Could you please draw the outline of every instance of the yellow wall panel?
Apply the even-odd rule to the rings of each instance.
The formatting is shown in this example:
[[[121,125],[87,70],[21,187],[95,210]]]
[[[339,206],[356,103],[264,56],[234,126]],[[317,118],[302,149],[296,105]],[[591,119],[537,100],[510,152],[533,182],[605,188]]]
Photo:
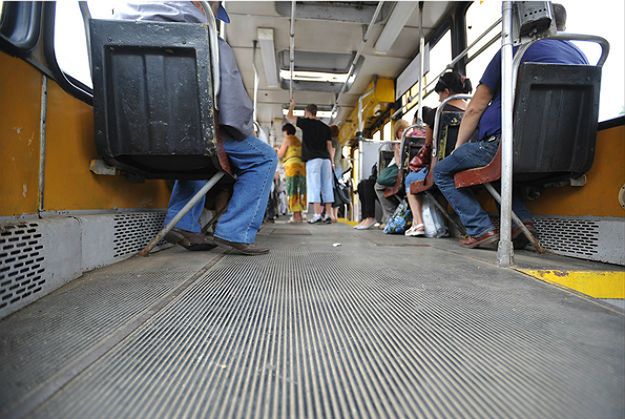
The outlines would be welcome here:
[[[593,165],[587,175],[587,184],[582,187],[572,187],[552,188],[545,190],[539,199],[527,203],[529,209],[536,214],[574,216],[625,217],[625,211],[620,205],[618,199],[619,190],[625,183],[625,126],[619,126],[597,132],[596,152]]]
[[[40,130],[41,74],[28,63],[0,52],[0,169],[2,174],[0,178],[0,216],[10,216],[36,212],[38,203],[38,179]]]
[[[84,210],[126,208],[166,208],[170,192],[165,181],[151,180],[140,183],[129,182],[124,176],[105,176],[93,174],[89,169],[90,160],[99,158],[95,146],[92,108],[67,93],[51,79],[48,84],[48,97],[44,210]]]

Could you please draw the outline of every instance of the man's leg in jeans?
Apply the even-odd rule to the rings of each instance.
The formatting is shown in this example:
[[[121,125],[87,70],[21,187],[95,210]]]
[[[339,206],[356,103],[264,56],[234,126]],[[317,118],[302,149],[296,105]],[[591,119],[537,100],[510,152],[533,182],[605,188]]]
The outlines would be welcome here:
[[[207,182],[207,180],[186,180],[182,181],[176,180],[172,191],[164,224],[167,225],[184,206]],[[205,197],[202,197],[181,220],[174,226],[179,229],[194,233],[198,233],[202,230],[199,221],[205,201]]]
[[[256,234],[260,227],[267,207],[268,198],[277,164],[277,157],[273,149],[267,144],[251,136],[243,140],[224,140],[224,149],[237,176],[233,189],[232,197],[225,212],[219,218],[214,236],[230,242],[248,244],[255,243]]]
[[[498,142],[478,142],[464,144],[436,165],[434,172],[435,183],[458,215],[468,234],[473,237],[477,237],[495,229],[487,213],[480,206],[469,188],[456,189],[454,182],[454,174],[465,169],[484,166],[490,162],[497,150]]]

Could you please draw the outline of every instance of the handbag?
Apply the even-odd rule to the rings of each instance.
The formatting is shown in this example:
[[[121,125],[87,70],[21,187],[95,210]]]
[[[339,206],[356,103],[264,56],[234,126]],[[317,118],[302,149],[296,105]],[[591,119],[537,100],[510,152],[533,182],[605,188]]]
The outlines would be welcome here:
[[[429,166],[431,159],[431,154],[432,150],[431,145],[432,144],[426,143],[421,148],[417,154],[410,160],[409,165],[409,169],[414,172],[418,171],[424,167]]]
[[[397,165],[393,164],[388,166],[380,171],[377,178],[377,183],[383,186],[393,186],[396,184],[398,172],[399,170]]]
[[[334,208],[339,207],[343,205],[351,205],[351,200],[349,194],[348,187],[339,181],[335,174],[333,176],[333,185],[334,201],[332,205]]]

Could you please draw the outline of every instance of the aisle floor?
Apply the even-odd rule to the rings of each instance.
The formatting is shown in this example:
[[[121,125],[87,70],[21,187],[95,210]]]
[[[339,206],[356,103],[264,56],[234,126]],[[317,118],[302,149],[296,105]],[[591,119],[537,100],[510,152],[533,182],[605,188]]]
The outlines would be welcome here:
[[[265,225],[258,241],[273,248],[269,256],[249,257],[213,252],[191,253],[174,247],[143,259],[138,257],[91,272],[0,322],[1,417],[427,417],[623,417],[625,413],[625,318],[620,308],[544,283],[514,270],[496,268],[494,252],[460,249],[453,240],[433,240],[387,236],[378,231],[357,232],[345,225],[320,226]],[[556,257],[542,257],[526,253],[517,255],[518,264],[554,270],[563,265],[593,270],[593,264]]]

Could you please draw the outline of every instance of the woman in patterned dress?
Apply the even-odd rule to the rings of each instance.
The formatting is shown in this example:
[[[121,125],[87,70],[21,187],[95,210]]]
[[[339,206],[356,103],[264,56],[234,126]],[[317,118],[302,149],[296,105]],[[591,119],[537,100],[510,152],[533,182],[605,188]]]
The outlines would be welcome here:
[[[296,130],[292,124],[287,123],[282,128],[284,139],[282,144],[278,152],[278,156],[281,160],[285,169],[286,181],[286,190],[288,197],[289,210],[293,215],[289,222],[294,223],[303,223],[302,212],[306,207],[306,168],[305,163],[301,160],[302,150],[301,140],[295,136]]]

